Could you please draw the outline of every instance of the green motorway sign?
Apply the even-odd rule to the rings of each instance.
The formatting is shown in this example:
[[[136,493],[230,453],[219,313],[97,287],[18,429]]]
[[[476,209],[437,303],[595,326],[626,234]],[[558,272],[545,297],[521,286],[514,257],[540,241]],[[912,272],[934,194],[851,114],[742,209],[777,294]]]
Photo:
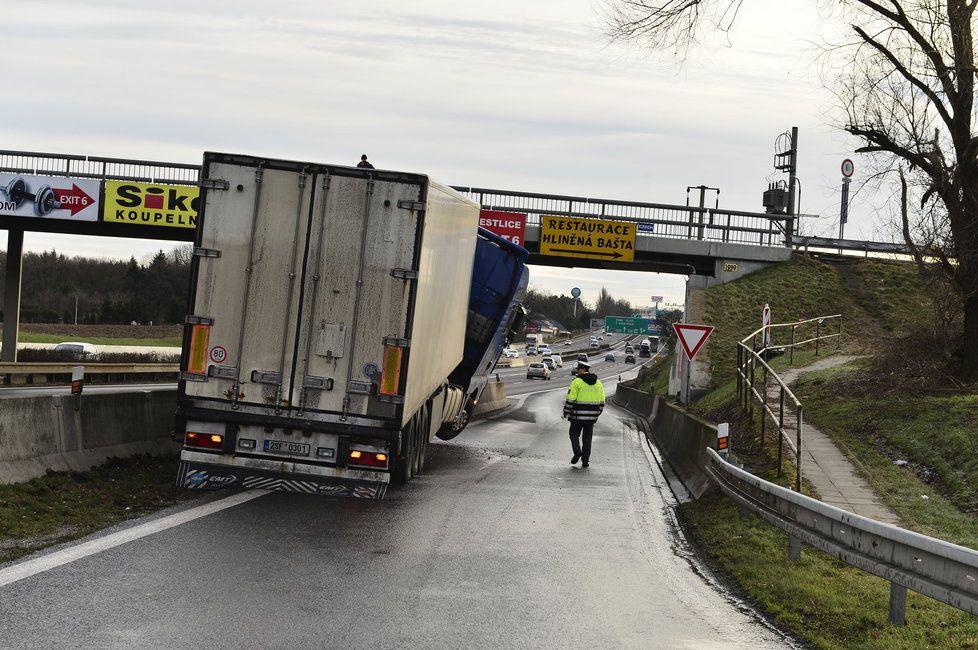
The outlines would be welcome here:
[[[658,335],[660,331],[654,320],[641,318],[629,317],[605,316],[605,331],[626,334],[653,335]]]

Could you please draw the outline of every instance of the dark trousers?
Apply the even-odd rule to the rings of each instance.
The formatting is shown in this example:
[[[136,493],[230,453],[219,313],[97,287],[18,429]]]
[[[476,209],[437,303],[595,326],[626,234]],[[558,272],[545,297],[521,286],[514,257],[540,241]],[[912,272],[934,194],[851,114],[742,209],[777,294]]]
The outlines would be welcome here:
[[[569,434],[574,455],[580,455],[585,462],[589,460],[591,450],[591,446],[594,422],[590,421],[583,421],[571,420],[570,425]]]

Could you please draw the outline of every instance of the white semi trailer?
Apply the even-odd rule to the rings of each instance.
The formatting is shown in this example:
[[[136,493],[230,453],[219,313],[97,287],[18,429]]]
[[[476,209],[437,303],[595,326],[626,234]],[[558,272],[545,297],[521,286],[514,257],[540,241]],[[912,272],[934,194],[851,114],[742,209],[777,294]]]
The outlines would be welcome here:
[[[198,490],[234,486],[382,498],[390,481],[404,482],[423,467],[428,440],[445,423],[456,422],[466,405],[466,394],[447,379],[462,359],[472,271],[477,238],[479,205],[422,175],[266,159],[250,156],[206,153],[201,174],[201,204],[192,276],[191,315],[187,317],[176,429],[185,436],[177,485]]]

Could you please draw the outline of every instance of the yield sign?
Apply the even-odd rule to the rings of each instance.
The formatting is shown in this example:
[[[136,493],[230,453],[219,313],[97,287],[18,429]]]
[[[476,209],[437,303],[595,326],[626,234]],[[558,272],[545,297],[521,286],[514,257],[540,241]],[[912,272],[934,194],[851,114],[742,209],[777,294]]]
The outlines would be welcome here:
[[[675,323],[674,328],[678,338],[689,360],[693,359],[706,341],[714,329],[714,327],[706,325]]]

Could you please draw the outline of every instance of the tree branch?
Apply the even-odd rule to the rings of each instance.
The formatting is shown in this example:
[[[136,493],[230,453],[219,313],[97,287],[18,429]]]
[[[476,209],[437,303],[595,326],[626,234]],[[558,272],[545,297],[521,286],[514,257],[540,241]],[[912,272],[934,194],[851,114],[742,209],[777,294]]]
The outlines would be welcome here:
[[[953,130],[954,122],[947,108],[933,89],[910,72],[887,47],[880,43],[870,36],[861,27],[853,25],[853,29],[864,41],[883,55],[901,76],[924,93],[931,101],[949,129]]]

